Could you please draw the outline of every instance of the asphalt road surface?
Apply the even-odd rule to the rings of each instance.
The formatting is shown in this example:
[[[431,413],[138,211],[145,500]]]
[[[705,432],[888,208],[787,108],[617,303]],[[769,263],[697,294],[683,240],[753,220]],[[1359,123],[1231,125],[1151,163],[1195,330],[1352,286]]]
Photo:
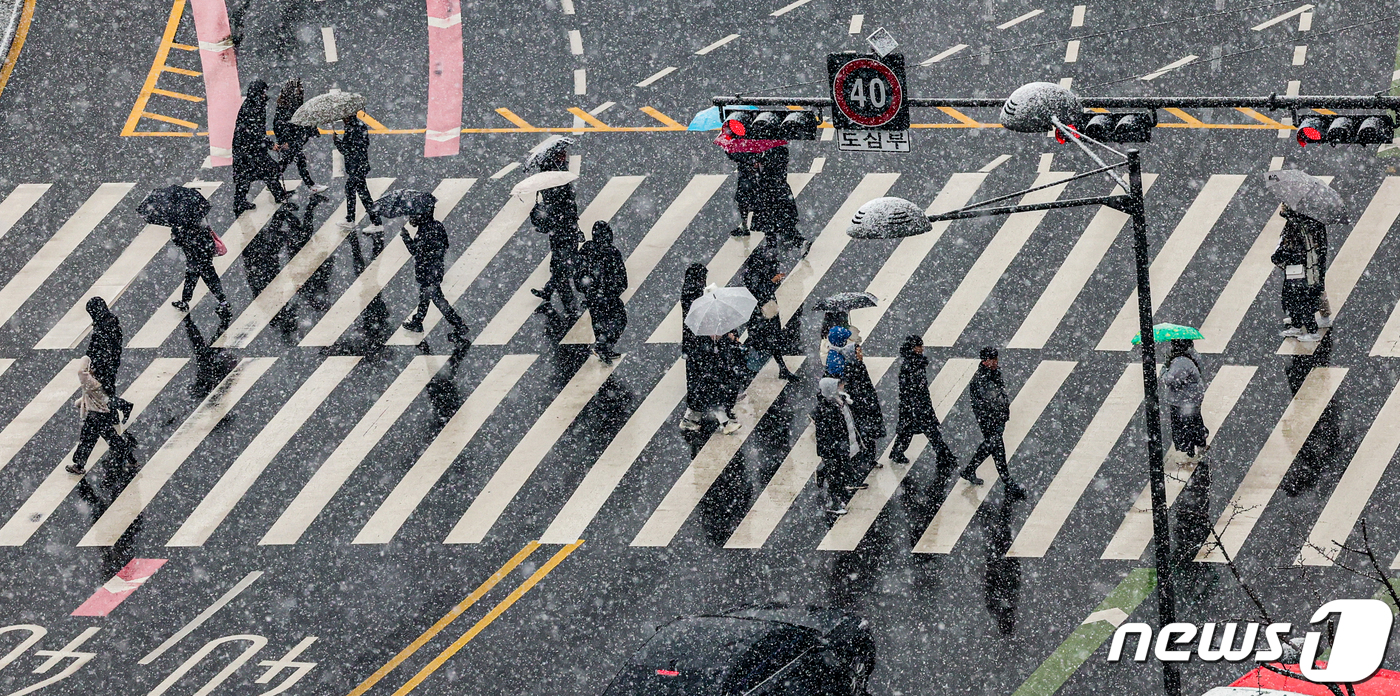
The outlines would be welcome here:
[[[1147,480],[1132,297],[1131,240],[1120,215],[1091,208],[950,223],[936,240],[850,241],[844,227],[859,204],[889,194],[926,206],[1000,196],[1094,166],[1071,146],[994,127],[995,111],[915,111],[912,154],[840,153],[832,139],[793,143],[791,175],[811,255],[792,259],[781,297],[800,381],[782,383],[770,363],[746,390],[739,434],[687,437],[677,428],[685,388],[675,311],[683,269],[698,261],[723,285],[755,241],[734,240],[733,168],[705,134],[680,130],[713,94],[824,96],[826,52],[864,49],[863,35],[884,26],[902,43],[914,96],[1003,96],[1026,81],[1066,81],[1082,95],[1370,94],[1391,89],[1400,15],[1380,0],[1269,3],[1232,0],[1125,3],[797,1],[462,3],[465,67],[459,156],[424,158],[431,64],[422,4],[349,0],[230,0],[240,83],[301,77],[310,95],[336,88],[367,96],[375,193],[398,187],[436,191],[451,240],[445,291],[471,326],[475,346],[451,361],[446,327],[431,328],[426,353],[395,328],[417,301],[408,257],[393,243],[368,268],[335,224],[345,214],[328,136],[310,142],[312,176],[332,187],[305,218],[316,235],[295,258],[255,259],[271,198],[235,221],[229,167],[211,167],[194,3],[41,1],[0,105],[0,603],[0,691],[22,693],[132,693],[298,694],[597,694],[657,625],[673,617],[760,602],[834,605],[869,619],[878,655],[872,694],[1156,693],[1159,665],[1107,661],[1108,637],[1124,620],[1156,622],[1149,519],[1137,502]],[[1157,320],[1201,326],[1212,449],[1199,467],[1170,452],[1176,540],[1194,549],[1218,530],[1222,543],[1181,559],[1177,584],[1182,622],[1263,621],[1223,559],[1227,553],[1272,620],[1304,626],[1325,600],[1374,597],[1382,585],[1329,562],[1333,541],[1370,544],[1385,568],[1400,550],[1392,460],[1398,443],[1400,175],[1375,145],[1298,148],[1282,112],[1167,111],[1144,151]],[[856,317],[892,434],[900,341],[926,334],[944,437],[964,460],[981,440],[964,389],[980,347],[997,344],[1013,405],[1007,442],[1026,500],[938,479],[931,456],[875,470],[839,522],[823,514],[808,419],[819,375],[817,298],[868,288],[882,308]],[[587,329],[537,315],[528,292],[549,248],[508,195],[529,149],[559,129],[577,129],[578,200],[587,220],[610,219],[632,275],[622,359],[609,367],[589,355]],[[1314,352],[1278,337],[1280,275],[1267,261],[1280,227],[1260,173],[1281,167],[1333,178],[1354,223],[1331,228],[1328,290],[1337,322]],[[79,432],[74,367],[89,328],[81,306],[93,294],[109,299],[128,342],[118,386],[140,410],[130,425],[144,469],[129,483],[99,457],[83,481],[62,471]],[[182,277],[182,256],[134,210],[149,188],[199,181],[214,205],[208,220],[232,248],[219,267],[234,311],[233,329],[210,348],[218,321],[207,298],[184,324],[168,304]],[[1193,661],[1182,666],[1186,694],[1231,682],[1254,665]],[[1107,194],[1108,181],[1091,177],[1039,195],[1064,198]],[[263,263],[278,279],[258,295],[247,284]],[[298,188],[299,216],[313,202]]]

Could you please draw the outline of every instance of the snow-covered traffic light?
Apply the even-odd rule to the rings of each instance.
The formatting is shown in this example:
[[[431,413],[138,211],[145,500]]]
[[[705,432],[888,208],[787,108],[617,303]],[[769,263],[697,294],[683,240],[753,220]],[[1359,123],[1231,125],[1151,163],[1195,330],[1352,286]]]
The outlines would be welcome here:
[[[1153,128],[1157,125],[1155,112],[1151,111],[1142,112],[1114,113],[1101,113],[1093,114],[1083,128],[1084,135],[1098,141],[1119,143],[1150,142]]]
[[[1395,124],[1389,115],[1314,115],[1305,117],[1300,121],[1296,134],[1296,139],[1299,145],[1305,147],[1310,144],[1325,142],[1333,144],[1379,144],[1390,143],[1394,134]]]
[[[807,110],[766,110],[734,109],[726,114],[725,123],[734,136],[741,139],[753,139],[812,140],[816,139],[821,117],[818,112]]]

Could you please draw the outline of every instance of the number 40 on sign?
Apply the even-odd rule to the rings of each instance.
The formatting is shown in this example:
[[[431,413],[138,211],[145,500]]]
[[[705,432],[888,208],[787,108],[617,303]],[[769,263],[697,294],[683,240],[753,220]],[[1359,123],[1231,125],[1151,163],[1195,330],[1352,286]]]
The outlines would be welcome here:
[[[857,130],[842,130],[838,133],[839,151],[871,152],[890,152],[905,153],[910,152],[910,142],[909,131]]]

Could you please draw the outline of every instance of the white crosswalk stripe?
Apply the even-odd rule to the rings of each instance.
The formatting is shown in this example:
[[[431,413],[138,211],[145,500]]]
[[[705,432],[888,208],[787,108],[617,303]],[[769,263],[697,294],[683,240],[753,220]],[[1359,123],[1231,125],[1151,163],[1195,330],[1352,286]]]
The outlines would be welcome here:
[[[43,184],[18,184],[0,203],[0,238],[8,233],[14,226],[38,201],[52,184]]]
[[[63,367],[20,411],[0,432],[0,470],[4,469],[20,451],[56,413],[77,393],[79,385],[76,371],[81,359],[74,359]]]

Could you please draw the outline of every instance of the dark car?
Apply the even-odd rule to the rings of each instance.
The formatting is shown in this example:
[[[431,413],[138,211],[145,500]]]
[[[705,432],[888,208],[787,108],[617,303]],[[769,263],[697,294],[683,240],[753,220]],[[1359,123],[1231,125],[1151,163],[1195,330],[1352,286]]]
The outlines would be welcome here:
[[[727,610],[716,614],[682,617],[665,624],[636,652],[609,685],[604,696],[867,696],[866,684],[875,662],[874,646],[865,620],[834,609],[770,604]]]

